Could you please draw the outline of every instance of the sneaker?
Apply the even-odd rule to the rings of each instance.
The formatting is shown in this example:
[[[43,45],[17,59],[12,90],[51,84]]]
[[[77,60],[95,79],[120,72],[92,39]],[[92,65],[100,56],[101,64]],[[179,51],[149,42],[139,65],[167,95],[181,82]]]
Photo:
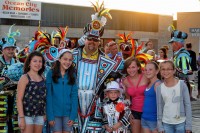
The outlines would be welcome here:
[[[190,97],[190,101],[196,101],[198,100],[192,97]]]

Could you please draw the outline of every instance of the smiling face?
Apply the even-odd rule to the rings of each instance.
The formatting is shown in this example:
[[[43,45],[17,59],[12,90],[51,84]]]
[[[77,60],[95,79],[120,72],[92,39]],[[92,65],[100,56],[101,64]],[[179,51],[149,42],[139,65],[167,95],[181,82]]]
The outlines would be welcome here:
[[[160,66],[160,68],[161,76],[165,79],[173,78],[175,73],[175,69],[173,65],[173,62],[162,62]]]
[[[15,54],[15,48],[13,47],[7,47],[3,49],[3,53],[5,57],[6,55],[6,58],[13,58]]]
[[[127,70],[127,74],[132,77],[136,75],[137,74],[138,74],[139,67],[137,65],[135,61],[131,61],[133,62],[128,66]]]
[[[157,70],[156,69],[154,65],[155,64],[150,63],[146,65],[145,68],[145,76],[149,79],[151,79],[155,77],[155,75],[156,77],[159,71]]]
[[[86,51],[86,52],[93,53],[98,49],[100,42],[98,39],[90,37],[87,37],[85,41],[85,47],[84,47]]]
[[[42,57],[38,56],[34,56],[31,60],[30,63],[29,68],[30,66],[30,70],[37,72],[41,69],[43,64],[42,61]]]
[[[65,52],[60,58],[59,60],[60,64],[60,69],[65,71],[66,70],[72,65],[73,57],[71,53],[69,52]]]

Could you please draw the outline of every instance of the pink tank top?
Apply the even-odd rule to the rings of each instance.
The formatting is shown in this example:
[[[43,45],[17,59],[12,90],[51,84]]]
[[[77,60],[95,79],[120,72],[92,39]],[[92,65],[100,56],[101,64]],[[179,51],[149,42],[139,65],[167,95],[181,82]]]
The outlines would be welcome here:
[[[142,112],[143,105],[144,101],[144,92],[147,87],[147,85],[138,86],[142,78],[142,74],[141,74],[138,81],[137,85],[135,87],[134,85],[129,78],[128,76],[127,79],[127,80],[131,86],[132,87],[127,88],[127,93],[131,98],[131,110],[137,111],[138,112]]]

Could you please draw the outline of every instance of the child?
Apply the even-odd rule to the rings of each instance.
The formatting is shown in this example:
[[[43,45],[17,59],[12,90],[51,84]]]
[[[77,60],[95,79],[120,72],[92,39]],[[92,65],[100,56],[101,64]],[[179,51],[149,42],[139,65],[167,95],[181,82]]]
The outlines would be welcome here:
[[[74,69],[72,65],[72,61],[73,59],[71,51],[67,49],[63,49],[59,51],[58,59],[55,63],[53,69],[48,72],[46,81],[47,91],[47,119],[54,132],[59,133],[68,133],[72,130],[72,126],[76,117],[77,117],[78,103],[78,92],[76,83],[75,79],[76,79],[74,72]]]
[[[42,54],[36,51],[30,53],[25,62],[24,67],[24,74],[20,79],[18,83],[17,90],[17,100],[18,120],[19,126],[21,130],[22,133],[33,133],[33,131],[38,133],[42,133],[42,128],[44,123],[45,117],[46,96],[46,88],[44,79],[42,75],[45,69],[45,61]]]
[[[119,85],[116,81],[112,81],[108,83],[106,88],[104,91],[106,94],[106,98],[104,99],[103,106],[103,115],[104,113],[103,122],[104,128],[106,129],[106,133],[111,133],[109,132],[116,133],[126,133],[127,131],[127,129],[130,124],[128,120],[129,116],[131,113],[129,107],[124,104],[124,100],[122,97],[122,90]]]
[[[191,107],[190,98],[189,94],[188,89],[184,81],[178,79],[174,77],[174,75],[176,71],[174,64],[172,61],[165,61],[160,64],[160,69],[161,75],[164,79],[164,81],[161,85],[157,87],[156,91],[157,105],[157,120],[158,128],[159,132],[164,133],[190,133],[192,130],[192,118]]]

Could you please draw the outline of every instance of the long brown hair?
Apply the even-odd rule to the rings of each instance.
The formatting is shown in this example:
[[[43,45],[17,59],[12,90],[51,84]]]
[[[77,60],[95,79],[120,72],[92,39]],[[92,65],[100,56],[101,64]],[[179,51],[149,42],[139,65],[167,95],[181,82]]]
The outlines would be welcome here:
[[[136,58],[132,56],[132,57],[127,58],[125,61],[123,72],[125,74],[127,74],[127,69],[131,64],[132,62],[136,62],[136,65],[139,67],[138,72],[140,75],[142,73],[141,66],[141,65],[137,58]]]
[[[57,60],[53,65],[52,70],[53,74],[52,75],[53,82],[58,83],[58,79],[60,76],[60,62]],[[72,85],[75,84],[75,70],[72,64],[66,71],[68,78],[69,82],[68,80],[68,84]],[[63,56],[66,52],[62,54],[59,58],[62,58]],[[73,53],[69,52],[67,52],[71,54]]]
[[[42,59],[42,67],[38,72],[39,75],[42,75],[45,69],[45,60],[43,56],[40,52],[36,51],[33,51],[33,52],[29,54],[25,61],[24,66],[24,74],[25,74],[30,71],[30,63],[33,57],[36,56],[43,58]]]

